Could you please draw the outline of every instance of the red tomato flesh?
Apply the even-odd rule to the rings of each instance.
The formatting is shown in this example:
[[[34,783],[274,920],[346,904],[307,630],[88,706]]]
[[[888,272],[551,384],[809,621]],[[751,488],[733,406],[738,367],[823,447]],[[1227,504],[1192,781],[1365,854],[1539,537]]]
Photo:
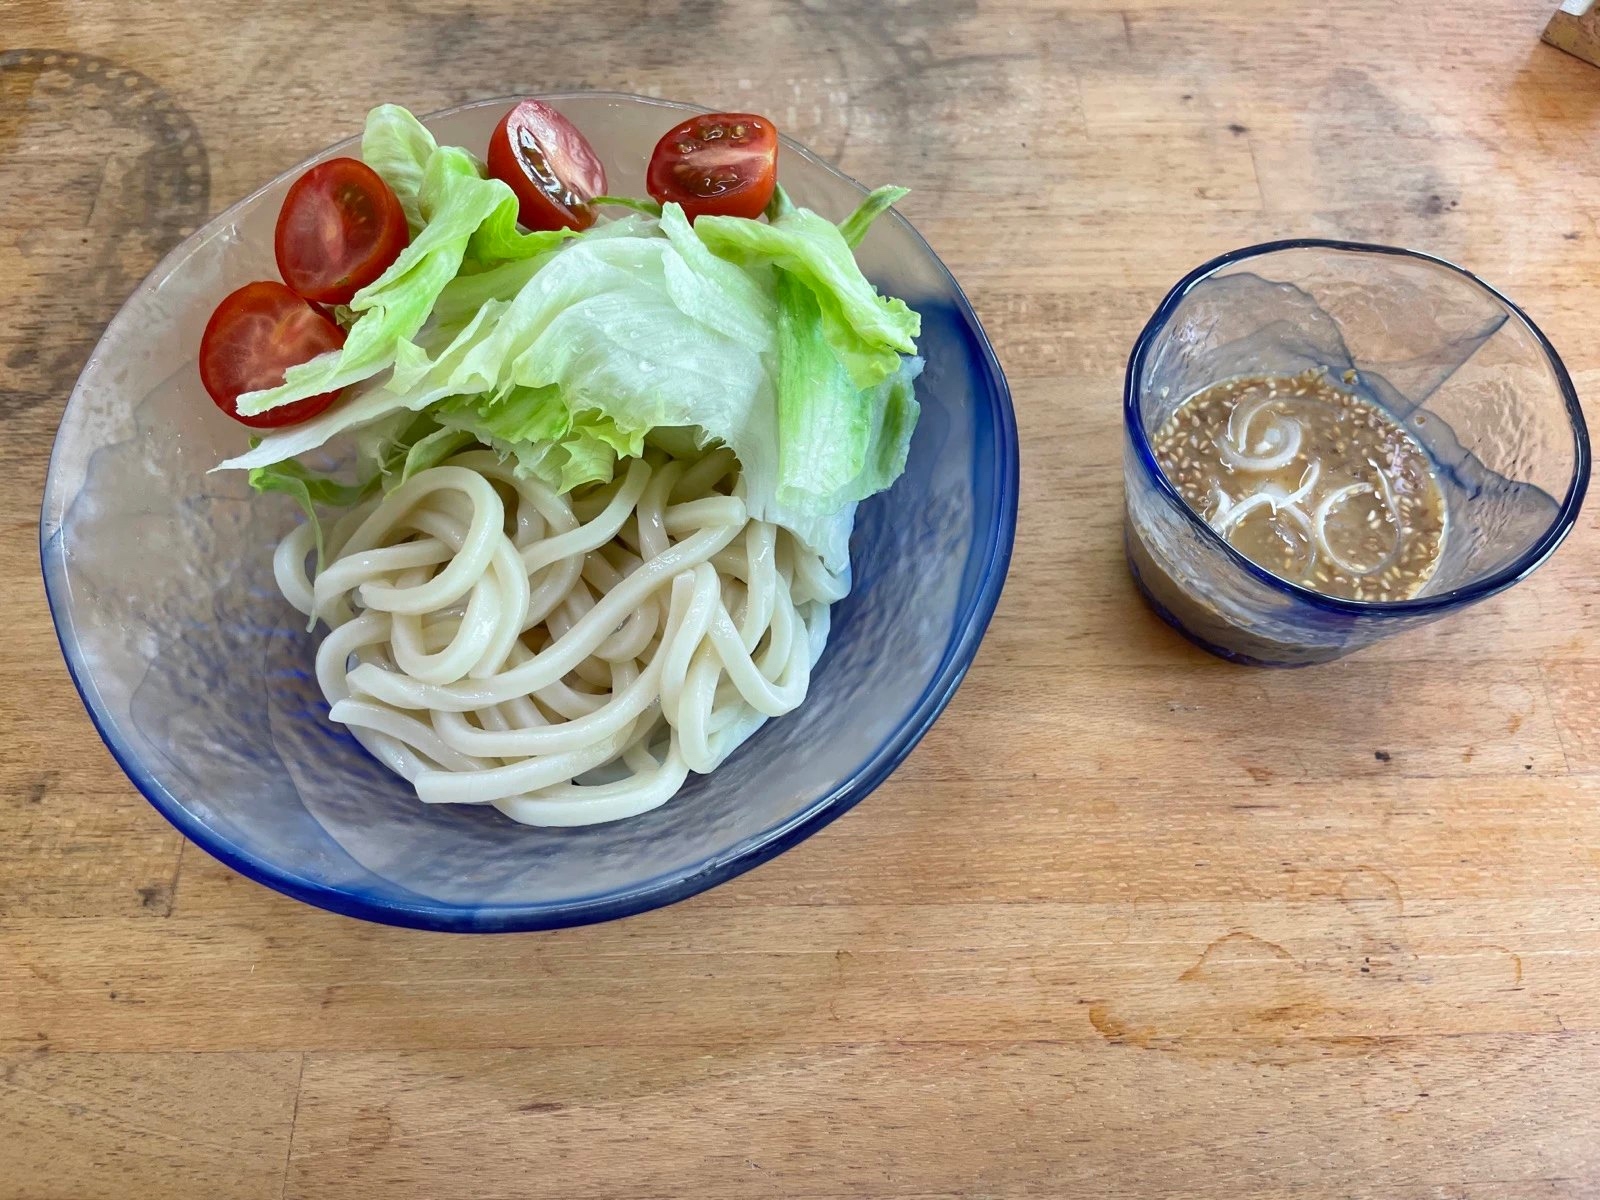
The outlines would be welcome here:
[[[294,291],[275,280],[250,283],[226,296],[212,315],[203,334],[199,356],[200,377],[205,388],[222,412],[252,428],[274,428],[298,423],[324,412],[340,394],[336,391],[317,395],[252,416],[241,416],[236,409],[240,394],[280,386],[288,368],[343,346],[346,334],[339,326]]]
[[[588,202],[606,191],[606,172],[589,142],[571,122],[549,105],[537,100],[524,100],[506,114],[491,136],[487,158],[489,174],[510,186],[518,198],[520,223],[529,230],[584,229],[593,224],[596,214]]]
[[[707,214],[754,218],[762,215],[775,188],[778,135],[773,123],[758,115],[743,113],[718,113],[696,116],[672,128],[656,145],[647,170],[647,188],[652,197],[662,203],[677,202],[691,219]]]
[[[393,190],[372,168],[354,158],[336,158],[314,166],[296,181],[287,194],[275,229],[275,252],[279,271],[290,288],[307,299],[330,305],[348,303],[360,289],[378,279],[408,245],[409,231],[403,208]]]

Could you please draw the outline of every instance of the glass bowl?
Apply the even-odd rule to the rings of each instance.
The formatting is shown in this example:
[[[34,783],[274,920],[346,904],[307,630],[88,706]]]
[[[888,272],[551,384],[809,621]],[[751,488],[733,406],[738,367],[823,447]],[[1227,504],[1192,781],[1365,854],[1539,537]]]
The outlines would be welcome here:
[[[853,543],[854,591],[836,607],[833,633],[802,708],[767,725],[712,776],[696,777],[667,806],[624,822],[573,829],[526,828],[483,808],[428,807],[332,722],[311,673],[315,640],[273,585],[271,549],[298,517],[284,497],[252,495],[241,473],[206,474],[219,460],[243,448],[246,431],[217,412],[199,384],[195,354],[209,311],[225,293],[255,278],[275,278],[271,237],[281,198],[308,161],[241,201],[175,249],[139,287],[109,325],[70,397],[53,449],[40,523],[44,583],[64,656],[96,728],[135,786],[186,836],[236,870],[295,898],[354,917],[435,930],[491,932],[551,928],[621,917],[685,898],[745,871],[801,841],[865,797],[903,760],[948,702],[972,660],[999,596],[1011,554],[1017,508],[1018,443],[1007,385],[991,348],[964,295],[923,238],[896,213],[877,222],[859,252],[865,274],[922,313],[922,415],[904,477],[860,508]],[[583,93],[546,97],[590,136],[617,191],[642,196],[644,166],[659,135],[698,108],[628,95]],[[796,143],[784,140],[780,176],[796,200],[838,220],[854,206],[864,189]],[[471,103],[425,119],[439,141],[481,149],[511,98]],[[316,157],[353,153],[354,138]]]
[[[1126,542],[1131,569],[1146,598],[1163,618],[1207,651],[1249,665],[1295,666],[1327,661],[1495,594],[1526,577],[1556,549],[1575,523],[1589,481],[1590,455],[1586,425],[1570,378],[1553,346],[1520,308],[1458,265],[1417,252],[1392,247],[1296,239],[1239,249],[1203,265],[1174,286],[1133,347],[1125,384]],[[1438,568],[1416,597],[1391,603],[1344,600],[1289,583],[1246,559],[1189,507],[1157,465],[1150,439],[1185,400],[1207,386],[1245,375],[1293,375],[1318,368],[1403,424],[1427,450],[1446,502],[1446,535]]]

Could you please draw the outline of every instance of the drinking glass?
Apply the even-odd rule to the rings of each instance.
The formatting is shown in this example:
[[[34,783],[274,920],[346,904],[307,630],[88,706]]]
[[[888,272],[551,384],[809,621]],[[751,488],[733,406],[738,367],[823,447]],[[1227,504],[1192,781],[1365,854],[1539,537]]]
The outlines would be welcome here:
[[[1591,462],[1587,431],[1573,384],[1554,347],[1522,310],[1495,289],[1459,266],[1419,252],[1384,246],[1294,239],[1240,249],[1206,263],[1179,282],[1159,306],[1134,345],[1125,381],[1126,548],[1139,589],[1161,617],[1203,648],[1240,664],[1291,666],[1327,661],[1482,600],[1525,578],[1553,552],[1573,527],[1587,487]],[[1446,503],[1446,534],[1437,570],[1416,597],[1393,602],[1355,601],[1324,595],[1280,578],[1245,558],[1188,506],[1157,465],[1151,438],[1181,404],[1202,389],[1236,377],[1297,374],[1318,368],[1403,424],[1428,451]]]

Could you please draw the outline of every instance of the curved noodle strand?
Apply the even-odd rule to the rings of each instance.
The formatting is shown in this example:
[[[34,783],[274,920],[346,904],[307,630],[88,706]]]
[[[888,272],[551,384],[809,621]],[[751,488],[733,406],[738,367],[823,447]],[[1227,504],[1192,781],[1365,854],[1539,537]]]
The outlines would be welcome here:
[[[684,461],[650,451],[607,484],[562,497],[482,448],[465,451],[350,512],[329,533],[327,563],[314,578],[306,571],[313,535],[302,525],[274,553],[274,577],[292,605],[330,625],[316,658],[316,679],[336,719],[429,803],[491,804],[520,823],[566,826],[621,819],[665,804],[694,772],[710,772],[766,721],[800,705],[827,636],[830,605],[849,591],[849,573],[835,574],[786,530],[748,517],[732,453],[720,448]]]

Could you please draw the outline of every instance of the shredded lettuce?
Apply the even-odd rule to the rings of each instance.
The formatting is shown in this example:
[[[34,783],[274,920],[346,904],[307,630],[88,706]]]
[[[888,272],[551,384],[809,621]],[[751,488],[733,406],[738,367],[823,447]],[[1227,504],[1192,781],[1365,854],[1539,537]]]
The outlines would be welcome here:
[[[250,486],[260,492],[278,492],[291,496],[302,509],[313,528],[319,570],[325,560],[325,541],[316,506],[347,507],[360,502],[368,492],[366,485],[342,484],[333,479],[317,475],[292,459],[252,469],[248,476]]]
[[[909,193],[909,189],[891,185],[886,185],[873,190],[862,202],[839,226],[840,232],[846,243],[852,249],[858,247],[872,224],[876,219]]]
[[[717,254],[744,265],[771,265],[785,271],[807,287],[816,300],[823,335],[857,388],[873,387],[897,372],[900,355],[915,353],[914,339],[920,331],[920,318],[899,299],[881,297],[860,272],[846,238],[836,225],[806,208],[789,208],[767,223],[732,217],[702,217],[694,223],[697,234]]]
[[[919,409],[911,386],[923,367],[921,358],[898,359],[896,373],[872,388],[857,390],[822,335],[815,295],[786,273],[778,287],[780,340],[778,384],[779,444],[779,500],[802,509],[828,510],[886,489],[903,470],[907,448]]]
[[[503,456],[514,460],[517,471],[540,479],[560,493],[589,483],[610,481],[619,457],[635,457],[643,453],[643,432],[624,430],[612,418],[594,410],[570,411],[556,386],[535,388],[515,387],[500,400],[461,396],[444,404],[437,414],[441,424],[493,448]]]
[[[413,235],[424,225],[419,200],[426,165],[438,146],[431,133],[406,108],[386,103],[375,108],[368,115],[361,143],[361,158],[394,190],[405,212]]]
[[[259,492],[285,493],[296,501],[312,528],[319,570],[325,564],[325,536],[318,507],[349,509],[380,490],[397,486],[421,471],[437,465],[479,441],[472,433],[443,426],[430,415],[413,416],[397,433],[389,436],[372,460],[373,465],[353,483],[313,471],[293,458],[250,469],[247,476],[250,487]]]
[[[659,217],[662,211],[662,205],[656,200],[621,196],[601,195],[593,198],[589,203],[594,207],[616,206],[630,209],[647,215]]]
[[[524,233],[516,224],[516,197],[462,149],[440,145],[405,109],[383,105],[369,116],[362,153],[397,192],[415,224],[414,241],[384,275],[354,298],[345,348],[290,370],[283,386],[241,398],[241,412],[257,413],[319,392],[350,387],[341,401],[310,421],[272,431],[221,468],[249,469],[252,487],[291,494],[314,521],[317,507],[350,504],[476,443],[487,445],[524,474],[563,492],[613,478],[619,460],[641,454],[647,441],[683,453],[717,444],[729,447],[740,462],[745,498],[751,514],[786,526],[836,568],[845,566],[855,503],[891,485],[903,470],[918,412],[916,399],[918,315],[899,300],[882,297],[863,276],[852,253],[874,220],[906,194],[903,188],[879,188],[839,225],[792,203],[780,188],[764,222],[721,216],[689,220],[678,205],[602,198],[637,210],[579,233]],[[326,479],[295,461],[346,433],[355,438],[357,484]]]
[[[418,419],[426,423],[409,442],[404,439],[397,443],[379,474],[386,486],[396,486],[406,481],[419,472],[440,464],[455,454],[471,446],[475,440],[470,433],[435,424],[430,417]]]

